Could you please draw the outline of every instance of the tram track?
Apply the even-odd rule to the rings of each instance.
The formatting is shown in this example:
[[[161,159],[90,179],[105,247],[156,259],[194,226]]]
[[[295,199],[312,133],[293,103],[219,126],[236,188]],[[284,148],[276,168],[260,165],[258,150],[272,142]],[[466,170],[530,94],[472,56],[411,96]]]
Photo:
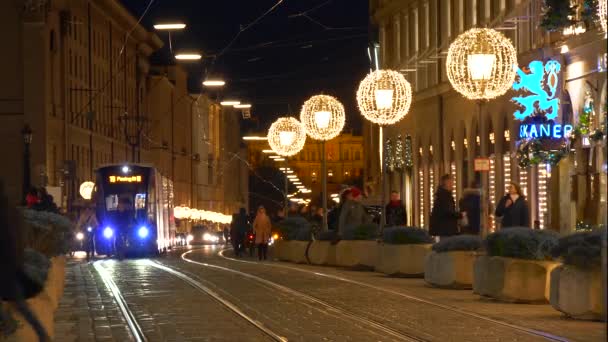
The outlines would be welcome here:
[[[279,268],[305,273],[367,288],[377,291],[397,296],[422,304],[435,307],[447,311],[459,314],[511,329],[531,336],[538,337],[551,341],[564,342],[568,342],[567,338],[555,335],[542,331],[525,327],[491,318],[465,310],[453,307],[411,295],[348,278],[331,274],[278,264],[268,263],[262,263],[232,258],[225,256],[224,252],[231,249],[223,249],[218,252],[218,256],[230,261],[248,264]],[[184,259],[184,255],[191,253],[193,251],[189,251],[182,254],[182,259],[189,261]]]
[[[317,309],[322,308],[328,311],[327,312],[340,317],[348,321],[353,321],[364,326],[366,326],[380,333],[384,336],[389,336],[397,340],[404,341],[415,341],[417,342],[430,341],[430,339],[421,337],[419,333],[407,332],[390,327],[379,321],[371,318],[367,318],[348,310],[329,303],[320,299],[271,281],[252,274],[221,266],[197,261],[186,258],[185,256],[193,251],[189,251],[181,254],[181,258],[188,263],[237,275],[249,279],[253,280],[270,288],[277,290],[318,306]]]
[[[135,316],[112,277],[102,264],[102,261],[96,261],[93,265],[105,285],[110,291],[122,314],[126,322],[133,339],[137,342],[147,342],[148,340],[144,333]]]

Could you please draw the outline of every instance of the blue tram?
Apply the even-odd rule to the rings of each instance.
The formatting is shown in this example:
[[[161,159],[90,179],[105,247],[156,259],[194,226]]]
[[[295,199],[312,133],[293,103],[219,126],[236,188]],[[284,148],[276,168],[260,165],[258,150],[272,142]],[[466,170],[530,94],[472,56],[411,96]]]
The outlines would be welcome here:
[[[95,235],[97,253],[122,257],[126,255],[154,255],[165,251],[175,243],[175,227],[172,216],[172,184],[167,178],[162,176],[154,167],[140,164],[123,164],[119,165],[109,165],[101,167],[96,171],[96,207],[99,226]]]

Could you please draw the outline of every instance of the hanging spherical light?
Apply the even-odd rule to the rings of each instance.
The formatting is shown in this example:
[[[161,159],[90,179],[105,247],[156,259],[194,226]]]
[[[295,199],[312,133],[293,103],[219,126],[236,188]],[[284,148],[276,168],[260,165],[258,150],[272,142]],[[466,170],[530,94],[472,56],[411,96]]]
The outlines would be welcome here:
[[[303,124],[293,117],[282,117],[274,122],[269,129],[267,138],[270,146],[275,153],[282,156],[291,156],[297,154],[304,146],[306,138],[306,132]]]
[[[339,135],[343,128],[345,123],[345,111],[343,106],[335,97],[324,95],[315,95],[309,99],[303,104],[300,115],[300,120],[304,126],[307,134],[312,138],[316,140],[330,140]]]
[[[517,63],[517,53],[510,40],[501,33],[495,30],[486,28],[473,28],[459,35],[449,48],[446,64],[447,77],[455,90],[467,98],[475,100],[492,99],[505,94],[513,84],[515,77],[515,67]]]
[[[391,125],[401,120],[409,111],[412,100],[412,92],[410,84],[401,73],[391,70],[377,70],[367,75],[360,84],[357,93],[357,100],[359,108],[362,114],[367,120],[380,125]]]

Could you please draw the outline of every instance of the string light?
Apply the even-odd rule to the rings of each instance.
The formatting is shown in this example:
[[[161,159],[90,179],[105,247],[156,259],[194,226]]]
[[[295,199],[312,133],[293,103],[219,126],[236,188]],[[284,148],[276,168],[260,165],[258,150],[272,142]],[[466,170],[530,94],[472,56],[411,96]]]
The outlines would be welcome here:
[[[404,143],[402,138],[399,134],[395,142],[394,151],[394,166],[397,171],[403,171],[406,166],[406,162],[404,156]]]
[[[508,142],[510,142],[510,132],[509,130],[505,130],[504,133],[505,140]]]
[[[453,180],[452,191],[453,195],[455,199],[459,198],[457,194],[457,183],[458,185],[457,176],[456,164],[455,162],[451,162],[450,167],[450,172],[454,181]]]
[[[404,116],[408,114],[412,100],[412,92],[410,83],[404,77],[401,73],[391,70],[377,70],[367,75],[360,83],[356,96],[359,108],[363,116],[368,120],[379,125],[391,125],[401,120]]]
[[[525,197],[526,196],[527,198],[528,192],[528,183],[527,170],[525,169],[520,169],[519,175],[520,181],[520,186]]]
[[[512,85],[515,78],[515,67],[517,63],[517,53],[511,41],[498,31],[486,28],[473,28],[459,35],[449,48],[446,63],[446,69],[448,78],[455,90],[467,98],[472,100],[493,99],[506,93]]]
[[[598,3],[598,16],[600,23],[600,25],[603,31],[606,32],[608,31],[608,22],[607,24],[608,17],[607,19],[608,13],[608,1],[606,0],[599,0]]]
[[[547,212],[547,183],[548,179],[547,168],[547,164],[538,164],[538,209],[539,213],[538,215],[540,223],[540,229],[546,229],[545,222],[545,216]]]
[[[435,186],[434,179],[434,172],[432,166],[430,166],[429,169],[429,189],[430,207],[432,210],[434,203],[434,190]]]
[[[232,222],[232,216],[216,212],[209,211],[190,208],[185,206],[175,206],[173,210],[174,217],[178,219],[186,219],[196,221],[208,221],[216,223],[227,224]]]
[[[326,95],[315,95],[306,101],[303,105],[300,114],[300,120],[304,126],[308,135],[315,140],[321,140],[325,141],[330,140],[339,135],[343,128],[345,123],[345,111],[343,105],[334,97]]]
[[[495,186],[496,167],[495,156],[491,156],[489,160],[490,160],[489,183],[489,193],[491,208],[494,208],[496,204],[496,184]],[[491,209],[490,214],[490,228],[491,232],[494,232],[496,228],[495,224],[496,224],[493,212]]]
[[[508,188],[511,181],[511,159],[509,153],[507,153],[503,155],[503,159],[504,179],[505,191],[508,192]]]
[[[411,136],[407,135],[405,139],[405,153],[404,151],[405,157],[404,155],[405,167],[410,170],[413,166],[413,152],[412,141]]]
[[[420,226],[423,227],[425,226],[425,204],[425,198],[424,193],[425,195],[424,182],[424,174],[422,169],[420,169],[418,174],[419,182],[419,192],[420,210],[419,214]]]
[[[304,146],[306,138],[306,132],[304,126],[296,119],[292,117],[283,117],[276,120],[271,126],[268,132],[268,136],[267,137],[270,147],[279,155],[288,157],[296,154],[301,151]]]

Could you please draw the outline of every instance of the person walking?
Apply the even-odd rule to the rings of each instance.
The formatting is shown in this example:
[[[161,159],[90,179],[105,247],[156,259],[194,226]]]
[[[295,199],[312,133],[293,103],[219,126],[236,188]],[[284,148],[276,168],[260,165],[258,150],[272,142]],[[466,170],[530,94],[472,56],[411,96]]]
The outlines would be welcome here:
[[[86,208],[82,214],[81,214],[77,223],[77,228],[83,233],[84,237],[84,249],[86,253],[86,259],[88,263],[93,256],[94,258],[95,250],[95,235],[97,230],[98,224],[96,213],[94,208]]]
[[[481,194],[480,190],[475,182],[471,182],[470,188],[465,189],[462,197],[459,202],[459,207],[462,216],[461,225],[461,234],[478,235],[480,232],[481,198]]]
[[[392,191],[390,197],[390,202],[386,206],[386,220],[385,222],[387,227],[399,226],[403,226],[407,225],[407,220],[406,209],[402,201],[401,201],[399,193],[396,191]]]
[[[268,242],[271,236],[271,223],[269,218],[264,207],[260,206],[258,209],[256,217],[253,224],[253,228],[255,233],[255,242],[258,247],[258,257],[260,261],[267,259]]]
[[[455,201],[451,191],[453,185],[453,181],[450,175],[445,175],[441,177],[440,184],[436,192],[434,201],[430,217],[430,225],[429,234],[441,238],[458,235],[458,226],[457,222],[460,217],[460,213],[456,211]]]
[[[339,224],[338,226],[340,235],[343,235],[348,227],[355,227],[362,224],[372,222],[372,218],[368,214],[361,202],[362,198],[361,191],[354,186],[346,196],[346,200],[340,211]]]
[[[522,193],[518,184],[511,182],[508,188],[508,193],[500,200],[495,212],[495,216],[501,219],[501,228],[520,227],[529,227],[530,225],[529,207],[524,195]]]
[[[235,254],[238,258],[241,256],[244,250],[244,246],[246,235],[249,229],[249,220],[245,208],[240,208],[238,214],[233,214],[233,221],[231,225],[230,236]]]

